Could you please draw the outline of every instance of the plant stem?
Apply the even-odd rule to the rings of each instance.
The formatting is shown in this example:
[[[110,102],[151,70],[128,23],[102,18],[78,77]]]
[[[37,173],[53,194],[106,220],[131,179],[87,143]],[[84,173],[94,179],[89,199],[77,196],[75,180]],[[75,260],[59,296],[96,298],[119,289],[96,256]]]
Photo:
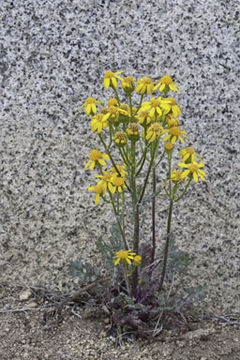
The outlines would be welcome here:
[[[136,149],[136,145],[135,141],[131,141],[131,160],[132,164],[131,171],[131,179],[132,201],[132,205],[134,220],[134,234],[133,247],[133,251],[137,254],[138,254],[139,246],[139,207],[137,202],[136,185],[136,179],[135,175],[136,169],[136,153],[135,155]],[[138,282],[138,271],[137,267],[136,267],[133,273],[132,280],[132,295],[135,296]]]
[[[155,208],[156,202],[155,198],[156,190],[156,177],[155,166],[153,166],[152,173],[152,192],[154,196],[153,195],[152,202],[152,249],[151,260],[151,264],[153,264],[154,263],[155,255],[156,242],[155,223]],[[152,273],[152,265],[151,268],[150,273]]]
[[[134,251],[137,255],[138,254],[139,248],[139,204],[137,203],[136,205],[134,217]],[[136,296],[137,287],[138,283],[138,267],[135,267],[132,278],[132,295],[135,296]]]
[[[171,197],[170,202],[168,215],[167,230],[167,235],[164,252],[164,260],[162,272],[161,278],[159,286],[159,291],[161,291],[163,286],[163,283],[165,278],[167,265],[168,253],[170,239],[171,225],[172,213],[174,200]]]
[[[125,236],[125,232],[123,230],[120,222],[118,217],[118,213],[116,207],[114,203],[114,200],[112,195],[110,191],[109,192],[110,197],[114,212],[115,216],[119,229],[121,233],[122,238],[124,243],[125,249],[127,250],[129,249],[127,241]]]
[[[127,290],[129,297],[131,294],[130,289],[128,275],[128,271],[127,266],[125,263],[123,266],[123,270],[124,278]]]
[[[112,86],[112,88],[114,91],[116,98],[118,102],[118,105],[120,105],[120,101],[117,90]]]
[[[122,192],[122,227],[124,235],[125,237],[125,201],[124,192]]]
[[[157,145],[155,145],[155,146],[148,169],[147,173],[143,186],[141,194],[139,198],[138,203],[139,204],[141,203],[146,189],[146,187],[148,180],[152,167],[152,165],[153,165],[156,152],[157,148]]]

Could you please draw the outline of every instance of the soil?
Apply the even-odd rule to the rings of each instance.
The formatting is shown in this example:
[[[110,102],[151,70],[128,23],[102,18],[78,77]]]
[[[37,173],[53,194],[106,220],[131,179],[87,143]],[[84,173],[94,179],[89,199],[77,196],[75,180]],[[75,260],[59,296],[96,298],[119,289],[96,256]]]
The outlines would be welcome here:
[[[48,359],[53,360],[82,360],[99,359],[103,360],[126,359],[154,359],[183,360],[191,359],[208,360],[240,360],[240,314],[235,314],[224,316],[220,319],[213,316],[203,315],[203,310],[197,312],[202,315],[193,317],[189,321],[188,331],[178,332],[173,329],[163,329],[159,336],[152,340],[136,339],[129,334],[122,336],[113,331],[108,317],[95,306],[89,304],[84,306],[66,305],[59,318],[54,311],[57,307],[39,297],[34,289],[23,289],[19,287],[10,287],[6,285],[1,288],[1,336],[0,351],[2,360],[21,360],[25,359],[38,360]]]

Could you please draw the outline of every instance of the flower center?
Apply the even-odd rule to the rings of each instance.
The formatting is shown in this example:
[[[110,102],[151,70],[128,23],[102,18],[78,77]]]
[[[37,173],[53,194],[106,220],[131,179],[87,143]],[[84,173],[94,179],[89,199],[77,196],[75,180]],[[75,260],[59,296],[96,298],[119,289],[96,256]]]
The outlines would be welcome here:
[[[122,110],[128,111],[129,109],[128,105],[126,104],[121,104],[119,108]]]
[[[128,250],[121,250],[117,252],[117,256],[122,260],[126,260],[127,259],[129,254],[128,255]]]
[[[104,118],[104,114],[102,113],[95,115],[94,118],[97,122],[101,123],[102,122],[106,122],[102,119]]]
[[[97,184],[96,186],[95,184],[94,191],[96,194],[100,194],[104,193],[104,190],[102,184]]]
[[[105,73],[105,78],[107,78],[112,79],[110,78],[114,77],[114,73],[112,71],[108,71],[106,72]]]
[[[158,99],[152,98],[150,102],[151,102],[151,106],[156,108],[157,107],[161,106],[160,105],[160,101]]]
[[[92,150],[91,150],[90,154],[89,158],[90,156],[90,160],[95,161],[99,160],[100,159],[102,155],[101,152],[97,151],[99,150],[94,149]]]
[[[124,183],[124,179],[121,177],[114,177],[112,180],[113,185],[114,185],[118,187],[118,186],[122,186]]]
[[[182,172],[178,170],[177,169],[174,173],[174,180],[180,183],[185,181],[185,179],[182,175]]]
[[[173,83],[173,82],[172,78],[167,75],[166,75],[162,77],[160,81],[161,81],[162,84],[168,85],[172,83]]]
[[[188,168],[191,172],[197,172],[198,168],[197,165],[193,164],[190,164]]]
[[[108,112],[112,115],[116,115],[118,113],[118,109],[116,107],[112,106],[108,109]]]
[[[169,100],[169,101],[172,106],[177,104],[176,99],[172,97],[171,97],[167,99]]]
[[[126,140],[127,134],[122,131],[118,132],[115,134],[115,139],[117,139],[121,141],[122,141]]]
[[[138,133],[139,128],[138,124],[134,123],[130,123],[132,124],[129,124],[128,129],[134,133]]]
[[[142,81],[143,84],[147,85],[152,83],[152,80],[149,78],[143,78]]]
[[[111,98],[110,100],[109,98],[108,105],[109,107],[113,106],[117,106],[118,103],[116,99],[115,98]]]
[[[168,122],[169,127],[177,127],[177,121],[173,119],[169,119]]]
[[[173,144],[171,143],[167,143],[165,144],[165,148],[167,151],[171,151],[173,148]]]
[[[179,127],[173,127],[169,129],[169,133],[173,136],[178,136],[182,133],[181,132]]]
[[[162,129],[161,125],[158,123],[154,123],[152,126],[152,131],[156,133],[160,132]]]
[[[95,99],[90,97],[88,98],[87,98],[85,103],[88,104],[90,104],[95,103]]]
[[[134,78],[131,76],[127,77],[124,79],[124,82],[128,83],[129,85],[133,85],[134,83]]]
[[[106,182],[107,182],[111,181],[112,175],[108,173],[106,175],[105,173],[102,177],[102,179]]]
[[[195,151],[194,150],[192,147],[188,147],[186,150],[186,152],[192,155],[192,153],[193,155]]]

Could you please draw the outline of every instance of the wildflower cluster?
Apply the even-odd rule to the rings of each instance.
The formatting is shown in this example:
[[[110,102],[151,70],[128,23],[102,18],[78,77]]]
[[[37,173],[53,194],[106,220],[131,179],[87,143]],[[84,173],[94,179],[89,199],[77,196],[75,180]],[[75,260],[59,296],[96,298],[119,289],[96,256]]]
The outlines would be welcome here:
[[[112,255],[112,265],[122,273],[125,284],[125,293],[137,303],[141,300],[142,305],[156,300],[153,290],[160,294],[163,290],[163,283],[165,279],[171,230],[171,223],[173,207],[185,194],[192,180],[197,183],[199,179],[205,181],[204,163],[193,147],[185,146],[188,136],[182,128],[180,117],[181,110],[177,101],[169,92],[178,93],[179,87],[169,75],[164,75],[160,80],[155,82],[149,77],[142,78],[136,82],[133,76],[124,77],[123,71],[116,72],[106,71],[104,78],[104,88],[113,93],[105,106],[102,102],[93,98],[87,98],[82,106],[86,114],[90,116],[90,128],[98,137],[102,150],[92,149],[84,169],[98,170],[95,176],[98,182],[87,189],[95,193],[95,204],[99,204],[101,200],[112,204],[113,210],[120,233],[122,244]],[[153,266],[156,260],[157,247],[155,232],[155,207],[157,199],[156,190],[156,172],[164,158],[167,162],[168,168],[163,188],[163,194],[167,195],[169,206],[166,243],[162,254],[163,260],[161,269]],[[145,258],[147,254],[141,253],[140,246],[143,240],[140,236],[140,210],[151,175],[152,177],[153,191],[152,202],[152,239],[149,248],[151,262],[150,260],[148,275],[150,284],[153,278],[155,284],[147,288],[151,294],[146,296],[146,289],[143,285],[143,278],[146,274],[144,267]],[[130,202],[131,207],[130,228],[133,224],[133,232],[127,231],[129,218],[126,207]],[[172,155],[176,154],[181,158],[177,162]],[[121,86],[123,102],[120,98],[119,82]],[[139,100],[133,106],[133,99],[139,96]],[[186,147],[179,149],[179,145]],[[174,169],[173,164],[179,166]]]

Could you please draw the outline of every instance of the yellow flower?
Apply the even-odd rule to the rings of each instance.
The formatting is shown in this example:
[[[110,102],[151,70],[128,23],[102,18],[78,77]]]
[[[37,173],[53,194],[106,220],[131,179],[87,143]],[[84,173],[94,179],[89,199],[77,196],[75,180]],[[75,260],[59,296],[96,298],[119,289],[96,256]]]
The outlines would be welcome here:
[[[141,264],[142,258],[140,255],[136,255],[133,259],[134,263],[135,266],[139,266]]]
[[[124,79],[117,75],[120,74],[124,71],[120,71],[115,73],[111,71],[106,71],[104,77],[104,86],[107,90],[111,85],[113,88],[117,88],[118,85],[117,82],[116,78],[120,80],[122,80]]]
[[[123,89],[128,93],[132,92],[134,89],[134,85],[135,81],[133,77],[131,76],[129,76],[124,79],[123,79],[121,84]]]
[[[116,255],[114,259],[114,265],[118,265],[118,264],[120,261],[125,264],[128,263],[130,265],[131,265],[131,261],[134,257],[137,254],[131,251],[133,250],[120,250],[116,252]]]
[[[175,169],[170,176],[170,180],[176,183],[183,183],[185,180],[186,176],[184,176],[184,172],[182,172],[178,170]]]
[[[151,125],[150,126],[147,130],[147,132],[146,139],[150,141],[151,142],[155,141],[155,139],[161,136],[164,132],[164,130],[162,126],[157,122],[156,122]],[[143,136],[145,136],[145,132],[144,131]]]
[[[93,98],[90,97],[86,99],[84,103],[81,107],[84,107],[84,110],[87,115],[93,114],[91,115],[93,115],[97,113],[96,103],[97,104],[101,104],[101,102],[96,100]]]
[[[172,97],[167,98],[163,99],[161,104],[163,111],[164,109],[164,114],[172,113],[171,114],[172,116],[176,118],[177,116],[181,115],[181,111],[177,104],[177,101]]]
[[[137,116],[139,124],[147,124],[147,125],[151,123],[153,120],[154,119],[150,116],[149,112],[150,114],[150,109],[143,110],[139,111],[138,115]]]
[[[108,107],[115,106],[119,105],[118,104],[118,102],[116,98],[110,98],[108,101]]]
[[[181,136],[183,136],[187,138],[186,133],[185,131],[181,131],[179,126],[174,126],[164,131],[168,133],[168,135],[163,138],[163,141],[167,141],[170,140],[172,144],[176,144],[175,143],[179,138],[182,143],[186,143],[185,142]]]
[[[169,90],[170,89],[175,92],[177,92],[179,91],[176,87],[175,85],[179,86],[178,85],[174,83],[172,78],[170,76],[166,75],[162,77],[154,88],[154,92],[159,86],[159,92],[163,91],[168,92]]]
[[[126,131],[130,140],[138,140],[139,136],[139,125],[136,123],[130,123],[128,126],[127,130]]]
[[[111,181],[112,185],[112,189],[111,187],[110,190],[112,194],[115,193],[116,189],[118,192],[122,192],[123,189],[126,188],[125,182],[125,178],[121,176],[119,176],[116,174],[117,175],[113,175]]]
[[[108,122],[106,118],[105,117],[104,113],[100,113],[92,117],[91,123],[90,124],[93,132],[97,130],[97,133],[101,133],[101,131],[107,127],[108,127]]]
[[[107,109],[105,109],[104,120],[105,121],[109,120],[107,119],[114,121],[116,123],[118,122],[118,118],[119,112],[118,108],[114,106],[112,106]]]
[[[154,118],[154,116],[160,116],[162,115],[162,111],[161,106],[162,101],[161,97],[157,98],[151,98],[151,100],[143,103],[141,108],[140,111],[150,110],[149,115],[149,116]]]
[[[122,146],[126,144],[127,140],[127,134],[125,132],[121,131],[120,131],[116,133],[114,137],[114,139],[117,145]]]
[[[204,176],[206,176],[206,173],[203,171],[199,169],[203,167],[204,167],[204,163],[202,163],[198,164],[197,162],[193,161],[193,162],[189,164],[183,163],[178,163],[178,166],[188,169],[183,172],[183,176],[189,176],[187,175],[193,176],[193,178],[196,183],[198,182],[198,175],[204,182],[205,180]]]
[[[103,175],[95,175],[96,178],[101,178],[101,179],[98,183],[99,185],[100,183],[103,187],[105,193],[107,189],[112,192],[112,186],[111,182],[112,178],[113,175],[107,171],[106,172],[105,170]]]
[[[177,120],[172,118],[168,118],[167,122],[169,127],[174,127],[175,125],[175,127],[179,125],[179,120]]]
[[[129,172],[125,171],[126,166],[125,164],[123,165],[116,165],[116,167],[123,178],[124,176],[125,178],[125,175],[129,174],[127,173]],[[112,167],[109,171],[113,173],[114,174],[118,174],[117,169],[116,171],[115,167]]]
[[[85,169],[87,169],[89,165],[89,169],[92,170],[93,170],[96,164],[99,164],[103,166],[106,166],[106,163],[102,158],[106,160],[109,160],[109,156],[106,154],[101,153],[101,152],[96,149],[92,149],[89,156],[89,160],[85,166]]]
[[[139,94],[143,95],[147,93],[149,96],[152,93],[154,85],[151,79],[146,77],[147,78],[142,78],[137,82],[137,86],[135,90],[136,93],[141,93]]]
[[[167,142],[165,145],[165,151],[167,152],[171,152],[173,148],[174,145],[170,142]]]
[[[96,195],[95,202],[96,205],[98,205],[100,201],[100,198],[106,191],[102,183],[101,185],[100,182],[94,186],[88,188],[89,191],[94,191]]]
[[[195,155],[197,156],[200,161],[202,161],[201,157],[197,154],[196,154],[194,149],[192,147],[188,147],[186,148],[181,150],[178,155],[181,156],[182,156],[182,161],[187,162],[191,162],[195,161]]]
[[[107,120],[115,122],[113,123],[118,123],[119,119],[119,114],[128,115],[128,112],[120,107],[114,106],[110,106],[109,108],[105,108],[104,111],[104,118],[105,122]]]

